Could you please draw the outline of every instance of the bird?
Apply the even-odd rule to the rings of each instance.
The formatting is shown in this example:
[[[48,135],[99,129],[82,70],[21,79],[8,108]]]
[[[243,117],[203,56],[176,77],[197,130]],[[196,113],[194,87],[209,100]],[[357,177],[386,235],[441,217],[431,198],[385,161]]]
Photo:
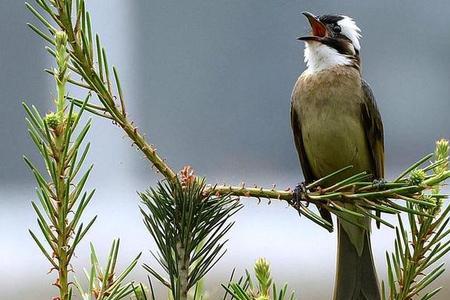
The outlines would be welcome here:
[[[365,171],[373,175],[374,180],[383,180],[384,172],[384,136],[382,119],[370,86],[361,77],[360,45],[361,31],[352,17],[341,15],[328,15],[316,16],[308,12],[303,12],[311,27],[311,34],[297,39],[305,43],[304,56],[306,69],[298,78],[293,89],[291,100],[291,124],[295,144],[306,183],[312,182],[347,166],[353,166],[339,175],[321,183],[321,188],[330,186],[352,175]],[[369,217],[352,216],[350,220],[337,217],[338,245],[334,293],[333,300],[381,300],[380,290],[372,253],[370,236],[371,226]],[[320,210],[322,217],[331,223],[331,214],[326,210]],[[357,207],[348,203],[339,203],[347,209],[356,211]]]

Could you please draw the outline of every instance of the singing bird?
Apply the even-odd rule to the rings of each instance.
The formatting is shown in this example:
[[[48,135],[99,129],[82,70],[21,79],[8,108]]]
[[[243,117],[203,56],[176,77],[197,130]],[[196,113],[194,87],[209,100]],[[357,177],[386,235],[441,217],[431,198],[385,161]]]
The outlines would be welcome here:
[[[338,15],[325,15],[317,17],[310,13],[303,12],[311,25],[311,35],[298,38],[305,43],[304,56],[307,68],[299,77],[293,89],[291,107],[291,123],[296,147],[306,184],[345,167],[354,166],[336,178],[322,183],[322,187],[329,186],[354,174],[365,171],[373,175],[375,179],[382,179],[384,175],[384,144],[382,120],[370,87],[361,77],[360,54],[360,45],[361,31],[351,17]],[[372,254],[370,236],[370,219],[355,216],[352,222],[338,218],[337,222],[338,234],[338,247],[334,296],[334,300],[380,300],[380,291]],[[331,217],[329,213],[321,211],[322,216],[331,222]],[[347,209],[358,210],[353,205],[342,203]]]

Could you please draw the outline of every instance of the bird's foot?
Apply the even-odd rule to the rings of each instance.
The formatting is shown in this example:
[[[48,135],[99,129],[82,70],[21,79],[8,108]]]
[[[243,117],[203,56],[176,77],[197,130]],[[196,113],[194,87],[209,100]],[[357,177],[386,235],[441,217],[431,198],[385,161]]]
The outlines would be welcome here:
[[[306,186],[306,182],[303,182],[296,186],[293,192],[293,201],[296,203],[306,200],[307,189]]]
[[[386,186],[387,181],[383,178],[379,179],[377,179],[373,180],[373,184],[372,182],[373,187],[374,187],[379,190],[383,190],[387,187]]]

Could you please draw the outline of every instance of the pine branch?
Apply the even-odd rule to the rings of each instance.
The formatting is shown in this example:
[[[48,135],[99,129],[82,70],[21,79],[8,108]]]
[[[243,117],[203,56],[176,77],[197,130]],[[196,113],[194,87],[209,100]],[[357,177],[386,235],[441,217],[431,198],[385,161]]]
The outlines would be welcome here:
[[[108,63],[106,50],[102,46],[98,34],[94,39],[89,12],[86,9],[85,0],[36,0],[37,4],[44,13],[40,12],[28,3],[26,5],[48,31],[54,32],[56,27],[67,34],[70,47],[69,48],[70,64],[66,67],[78,75],[84,82],[71,79],[70,83],[88,89],[96,94],[100,103],[96,105],[89,103],[85,109],[97,115],[113,120],[116,125],[120,126],[156,169],[167,179],[171,181],[176,179],[176,174],[157,152],[155,147],[147,141],[127,115],[124,98],[117,69],[112,67],[114,82],[110,75],[111,69]],[[29,24],[30,28],[53,46],[53,40],[36,26]],[[52,25],[46,18],[44,14],[56,24]],[[54,56],[55,52],[50,48],[49,52]],[[74,101],[74,104],[79,105],[82,103]],[[115,85],[115,91],[113,87],[113,81]],[[120,100],[116,104],[116,99]]]
[[[304,216],[330,231],[333,226],[308,208],[308,204],[314,204],[342,218],[356,215],[361,217],[368,216],[376,221],[393,228],[394,226],[369,211],[374,211],[382,213],[395,214],[402,212],[412,213],[424,217],[429,216],[429,210],[418,209],[422,207],[435,208],[436,204],[424,193],[434,190],[436,186],[440,184],[450,177],[450,171],[446,169],[438,173],[432,171],[448,164],[448,157],[441,157],[424,165],[434,154],[429,154],[415,163],[394,180],[380,183],[368,181],[368,175],[364,172],[342,180],[330,187],[320,188],[321,182],[337,176],[352,167],[347,167],[339,170],[306,186],[297,199],[291,189],[281,190],[256,187],[247,188],[244,183],[240,186],[217,185],[213,186],[209,185],[206,191],[212,194],[230,194],[242,197],[254,197],[260,199],[275,199],[285,201]],[[351,203],[360,208],[359,212],[347,211],[340,203]],[[434,198],[446,198],[446,196],[435,193]],[[406,205],[399,205],[396,200],[404,201]]]
[[[146,270],[170,290],[174,300],[186,300],[189,292],[217,262],[225,253],[224,247],[226,243],[223,239],[226,233],[230,230],[234,223],[228,220],[242,207],[235,199],[228,195],[216,196],[204,193],[205,183],[192,175],[184,180],[167,183],[159,183],[157,187],[140,194],[142,202],[147,209],[141,208],[145,225],[154,239],[159,251],[154,256],[167,275],[167,280],[149,265],[143,265]]]
[[[435,184],[431,189],[430,194],[426,195],[428,201],[435,204],[433,207],[427,207],[412,202],[408,203],[408,208],[423,211],[428,215],[420,215],[408,213],[409,230],[406,229],[404,220],[399,216],[399,225],[396,229],[395,251],[391,254],[386,253],[388,268],[388,280],[389,296],[387,297],[383,282],[384,299],[397,300],[423,299],[430,299],[439,292],[441,288],[424,294],[424,290],[444,272],[443,263],[437,266],[437,262],[450,251],[450,242],[449,237],[450,231],[446,228],[450,220],[450,205],[442,211],[443,203],[440,193],[441,184]],[[449,145],[447,140],[439,140],[436,146],[435,157],[436,161],[445,160],[444,164],[436,164],[430,169],[436,177],[448,172],[448,163]],[[415,170],[416,177],[421,178],[426,176],[422,170]]]
[[[24,158],[36,179],[38,186],[37,195],[41,204],[31,203],[38,217],[38,225],[44,237],[43,242],[30,230],[30,234],[44,255],[58,273],[58,278],[54,284],[59,290],[59,300],[67,300],[71,299],[72,292],[69,286],[70,282],[69,273],[71,269],[70,262],[74,255],[76,247],[94,223],[95,217],[85,227],[80,221],[82,214],[92,198],[94,192],[83,192],[91,167],[82,176],[78,174],[85,160],[89,146],[89,144],[81,151],[81,146],[90,127],[89,121],[78,132],[77,128],[86,103],[89,99],[85,100],[78,114],[74,110],[74,105],[70,105],[67,112],[65,97],[66,91],[65,87],[68,81],[67,67],[68,59],[66,50],[67,36],[64,32],[55,32],[54,43],[56,47],[55,58],[58,66],[54,70],[57,92],[55,103],[56,112],[47,114],[43,119],[35,107],[24,106],[27,116],[28,130],[31,138],[35,144],[45,164],[45,172],[41,172],[28,158]]]

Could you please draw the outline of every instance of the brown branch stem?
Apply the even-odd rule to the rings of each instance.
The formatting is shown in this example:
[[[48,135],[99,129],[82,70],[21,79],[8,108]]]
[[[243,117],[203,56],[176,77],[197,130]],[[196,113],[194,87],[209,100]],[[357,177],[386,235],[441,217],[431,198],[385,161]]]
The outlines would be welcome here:
[[[243,186],[221,185],[210,186],[206,188],[205,192],[213,194],[218,194],[223,195],[228,194],[241,197],[251,197],[258,198],[275,199],[289,201],[293,199],[293,192],[290,190],[280,190],[258,187],[247,188]]]
[[[70,15],[65,8],[64,1],[58,1],[58,17],[63,30],[67,32],[69,42],[71,49],[71,56],[76,63],[75,66],[87,83],[95,92],[107,110],[111,112],[111,116],[118,125],[122,128],[137,147],[143,152],[146,157],[167,180],[171,181],[176,178],[176,174],[165,161],[158,154],[153,146],[147,142],[130,120],[126,117],[125,107],[122,102],[121,109],[115,105],[114,97],[109,86],[105,89],[105,84],[95,69],[91,60],[84,54],[82,41],[77,33],[78,28],[73,28]],[[119,89],[119,96],[121,100],[123,97]]]

